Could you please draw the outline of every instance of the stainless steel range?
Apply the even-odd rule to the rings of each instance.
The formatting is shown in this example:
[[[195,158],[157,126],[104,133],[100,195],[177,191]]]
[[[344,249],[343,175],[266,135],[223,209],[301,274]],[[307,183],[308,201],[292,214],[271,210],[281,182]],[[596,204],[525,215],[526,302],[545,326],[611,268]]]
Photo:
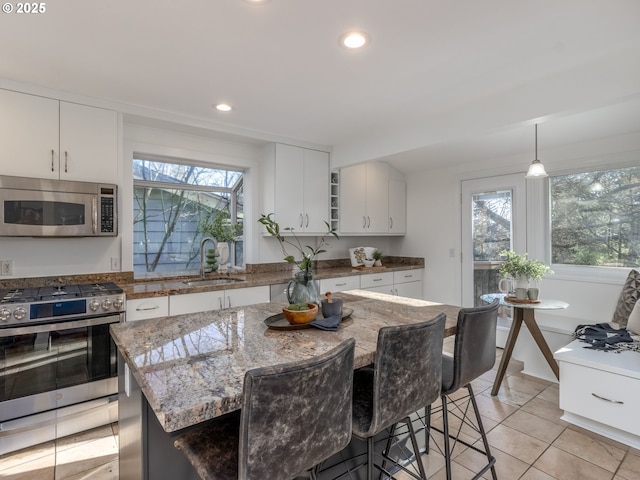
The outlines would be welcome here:
[[[125,294],[114,282],[12,289],[0,289],[0,455],[56,438],[117,421],[117,364],[115,346],[109,334],[109,324],[124,321]]]

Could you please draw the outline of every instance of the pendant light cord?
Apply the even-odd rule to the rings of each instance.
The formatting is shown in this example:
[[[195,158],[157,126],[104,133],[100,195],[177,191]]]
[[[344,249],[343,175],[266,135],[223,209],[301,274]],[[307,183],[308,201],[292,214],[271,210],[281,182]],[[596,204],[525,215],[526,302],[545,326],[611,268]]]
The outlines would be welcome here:
[[[537,124],[535,124],[535,158],[536,162],[538,160],[537,149]]]

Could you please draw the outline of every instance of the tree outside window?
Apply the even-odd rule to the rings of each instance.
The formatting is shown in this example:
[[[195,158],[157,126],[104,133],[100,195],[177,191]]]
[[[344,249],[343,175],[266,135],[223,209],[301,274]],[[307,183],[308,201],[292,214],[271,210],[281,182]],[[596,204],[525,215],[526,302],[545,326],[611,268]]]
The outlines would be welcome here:
[[[134,190],[134,243],[133,248],[134,262],[134,274],[142,275],[149,272],[190,273],[200,268],[199,246],[203,234],[197,226],[206,219],[210,220],[221,214],[226,219],[242,219],[242,204],[238,205],[238,190],[242,190],[242,172],[223,168],[213,168],[195,164],[142,158],[136,158],[133,162]],[[232,251],[232,262],[237,265],[238,256],[241,262],[243,257],[237,246]],[[241,227],[236,240],[242,240],[242,231]],[[244,242],[238,241],[241,250]]]
[[[552,263],[557,264],[617,267],[638,267],[640,263],[640,167],[627,168],[556,176],[550,178],[551,216],[551,247]]]

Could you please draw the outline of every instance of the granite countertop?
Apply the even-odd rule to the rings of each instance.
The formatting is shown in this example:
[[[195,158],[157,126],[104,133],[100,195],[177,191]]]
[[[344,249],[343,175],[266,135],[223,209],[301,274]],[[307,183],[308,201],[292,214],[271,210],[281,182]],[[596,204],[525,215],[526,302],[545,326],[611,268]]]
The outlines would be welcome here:
[[[227,280],[228,282],[216,284],[199,283],[200,277],[178,278],[174,279],[166,278],[155,280],[139,281],[119,284],[124,290],[127,299],[151,298],[150,297],[233,289],[287,283],[292,279],[291,269],[284,271],[262,272],[234,272],[227,274],[223,272],[207,273],[205,280]],[[391,263],[381,267],[355,269],[349,266],[335,266],[314,270],[314,279],[319,280],[329,278],[336,278],[355,275],[400,271],[404,271],[412,269],[423,269],[425,264]]]
[[[441,312],[447,314],[446,335],[454,334],[459,307],[359,290],[335,294],[344,300],[345,308],[353,308],[353,315],[343,321],[337,332],[324,331],[311,327],[307,329],[282,331],[269,329],[263,321],[268,317],[281,312],[281,304],[266,303],[219,311],[213,311],[112,325],[111,332],[117,347],[165,431],[170,432],[182,429],[240,408],[244,374],[249,369],[309,358],[326,352],[347,338],[356,338],[355,369],[373,363],[379,329],[384,326],[419,322],[431,319]]]
[[[19,288],[102,282],[114,282],[124,290],[127,299],[135,299],[211,291],[280,284],[289,282],[292,278],[292,267],[285,263],[274,264],[247,264],[245,270],[233,270],[229,273],[223,272],[207,273],[206,281],[218,280],[217,284],[199,283],[199,277],[187,272],[169,278],[162,273],[155,273],[156,277],[151,276],[144,279],[134,279],[134,272],[117,272],[39,277],[15,278],[0,280],[0,288]],[[385,263],[383,267],[362,268],[358,269],[351,267],[349,259],[341,259],[318,261],[314,273],[314,280],[340,277],[417,269],[424,269],[424,258],[412,257],[385,257]]]

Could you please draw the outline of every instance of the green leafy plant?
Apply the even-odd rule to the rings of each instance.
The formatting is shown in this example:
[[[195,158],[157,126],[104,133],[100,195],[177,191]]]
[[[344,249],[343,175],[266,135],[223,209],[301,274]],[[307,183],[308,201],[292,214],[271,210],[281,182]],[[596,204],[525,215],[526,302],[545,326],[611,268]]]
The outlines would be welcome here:
[[[199,222],[199,228],[205,236],[210,236],[214,238],[219,242],[226,242],[233,243],[238,236],[242,234],[242,225],[237,223],[232,223],[228,214],[223,211],[215,211],[210,214],[204,219]]]
[[[527,252],[519,255],[510,250],[503,250],[499,255],[508,257],[502,264],[499,269],[500,273],[504,276],[511,275],[514,279],[523,276],[530,280],[540,281],[545,274],[552,274],[554,273],[549,266],[538,260],[529,260]]]
[[[340,238],[328,222],[324,222],[327,227],[327,232],[323,235],[315,248],[309,245],[303,246],[292,227],[281,228],[279,224],[272,218],[273,212],[266,215],[262,214],[258,222],[265,226],[268,233],[278,240],[285,256],[283,259],[289,263],[297,265],[300,270],[309,271],[312,267],[312,263],[314,259],[318,254],[326,252],[323,248],[328,243],[327,240],[330,235],[338,239]],[[294,248],[300,254],[301,258],[297,260],[295,255],[291,255],[286,251],[287,246]],[[290,237],[283,234],[284,233],[290,234]]]
[[[375,250],[372,254],[373,259],[376,260],[381,260],[383,256],[383,252],[378,250]]]

